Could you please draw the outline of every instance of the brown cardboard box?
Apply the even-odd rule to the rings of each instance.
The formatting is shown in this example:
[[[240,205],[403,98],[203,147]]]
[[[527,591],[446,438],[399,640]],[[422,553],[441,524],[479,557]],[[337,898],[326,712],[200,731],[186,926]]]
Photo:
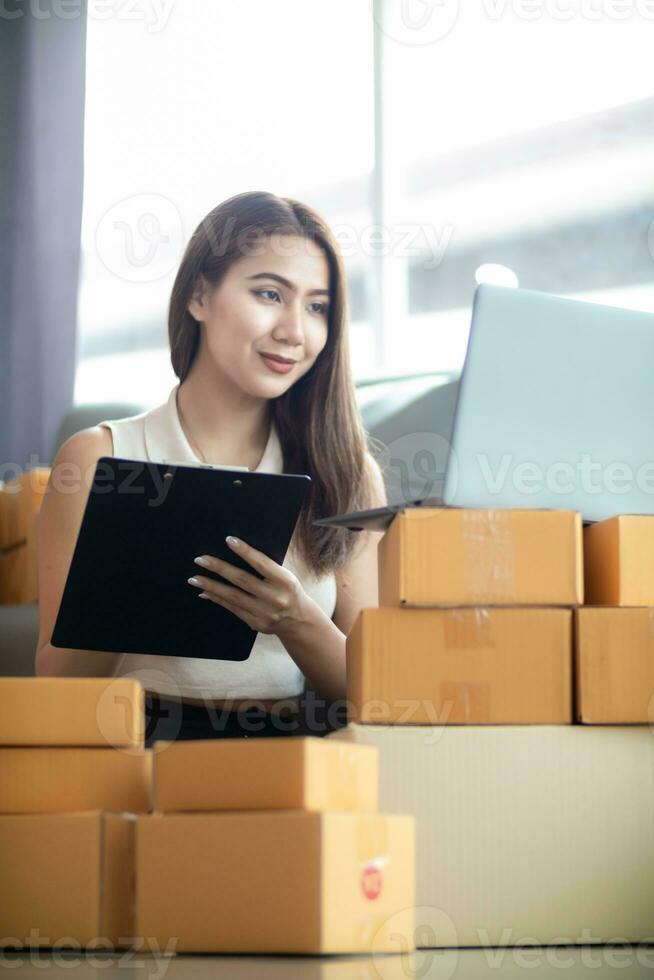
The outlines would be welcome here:
[[[197,814],[156,814],[138,819],[136,845],[136,935],[154,939],[165,948],[175,936],[177,952],[260,952],[277,953],[398,952],[398,932],[405,938],[405,949],[414,949],[414,819],[409,816],[337,812],[313,813],[297,810]]]
[[[378,795],[378,763],[376,750],[369,746],[346,746],[328,742],[324,738],[295,736],[286,738],[217,739],[170,742],[160,751],[165,743],[157,743],[154,758],[154,809],[158,811],[195,811],[294,808],[318,810],[376,811]]]
[[[0,549],[25,543],[32,516],[39,511],[50,475],[50,469],[46,467],[36,467],[6,482],[0,481]]]
[[[576,718],[581,722],[592,724],[615,723],[647,723],[654,726],[654,608],[584,607],[576,611],[575,652],[575,668]]]
[[[45,467],[36,467],[5,483],[0,483],[0,604],[12,604],[35,603],[38,598],[37,565],[37,519],[51,470]]]
[[[585,602],[589,605],[633,606],[654,606],[654,516],[640,515],[621,515],[584,527]]]
[[[570,606],[583,603],[582,530],[581,516],[577,511],[509,509],[459,509],[414,507],[397,514],[378,544],[379,606],[542,605]]]
[[[0,677],[0,745],[35,745],[137,747],[143,748],[145,727],[145,693],[141,683],[131,678],[53,677]]]
[[[653,941],[654,924],[654,740],[649,726],[536,725],[532,726],[427,726],[349,725],[330,734],[327,739],[375,745],[380,751],[380,805],[384,811],[410,813],[416,817],[416,941],[421,947],[480,947],[488,957],[490,947],[603,943]]]
[[[151,811],[152,769],[152,751],[148,749],[125,749],[54,747],[0,747],[0,813],[47,813],[86,810],[128,811],[136,813]]]
[[[562,724],[572,723],[572,611],[567,609],[517,608],[397,609],[383,607],[362,609],[346,640],[348,719],[366,723],[405,725],[444,724]]]
[[[99,938],[117,946],[130,945],[129,938],[134,936],[134,836],[136,817],[129,814],[85,813],[8,815],[0,815],[0,866],[2,870],[2,887],[0,891],[0,944],[24,947],[48,947],[57,945],[88,944]]]

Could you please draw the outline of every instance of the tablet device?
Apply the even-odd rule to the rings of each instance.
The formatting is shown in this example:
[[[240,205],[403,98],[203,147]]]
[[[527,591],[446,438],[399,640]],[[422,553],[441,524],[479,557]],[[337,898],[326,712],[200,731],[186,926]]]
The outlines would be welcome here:
[[[98,460],[52,636],[51,646],[83,650],[239,661],[248,659],[257,634],[239,617],[213,601],[197,599],[201,589],[189,585],[186,579],[197,574],[227,583],[224,577],[195,565],[194,558],[205,554],[223,559],[261,578],[253,567],[226,545],[225,536],[233,534],[282,565],[312,479],[302,474],[275,474],[231,468],[210,468],[107,457]]]

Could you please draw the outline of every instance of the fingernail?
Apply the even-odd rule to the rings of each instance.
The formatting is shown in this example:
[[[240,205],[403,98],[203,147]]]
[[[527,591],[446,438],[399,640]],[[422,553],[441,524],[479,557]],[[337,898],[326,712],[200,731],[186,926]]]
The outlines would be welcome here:
[[[194,562],[201,566],[206,567],[210,567],[210,564],[205,558],[201,557],[196,557],[195,559],[194,557]]]
[[[193,577],[192,577],[187,580],[189,585],[190,584],[196,586],[200,586],[201,584],[197,578]]]
[[[202,599],[209,599],[210,597],[209,595],[203,592],[201,593],[199,593],[198,597]]]
[[[235,537],[231,536],[227,536],[225,541],[229,544],[234,547],[238,547],[240,544],[240,540]]]

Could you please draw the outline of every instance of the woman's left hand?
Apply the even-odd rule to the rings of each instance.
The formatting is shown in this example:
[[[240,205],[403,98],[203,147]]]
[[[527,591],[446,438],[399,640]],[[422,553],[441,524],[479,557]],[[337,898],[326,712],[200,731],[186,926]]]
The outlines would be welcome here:
[[[189,583],[201,588],[206,598],[224,607],[242,619],[252,629],[266,634],[287,635],[306,624],[310,617],[311,600],[294,573],[239,539],[238,546],[228,539],[227,544],[265,578],[260,578],[219,558],[208,555],[201,556],[204,561],[194,560],[199,564],[229,580],[233,585],[226,585],[211,578],[195,575]]]

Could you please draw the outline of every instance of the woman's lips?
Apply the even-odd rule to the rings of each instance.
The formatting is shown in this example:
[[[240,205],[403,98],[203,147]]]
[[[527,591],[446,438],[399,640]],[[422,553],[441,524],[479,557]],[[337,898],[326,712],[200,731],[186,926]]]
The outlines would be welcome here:
[[[292,370],[296,362],[284,363],[276,360],[263,354],[261,354],[262,359],[269,368],[277,373],[287,374]]]

